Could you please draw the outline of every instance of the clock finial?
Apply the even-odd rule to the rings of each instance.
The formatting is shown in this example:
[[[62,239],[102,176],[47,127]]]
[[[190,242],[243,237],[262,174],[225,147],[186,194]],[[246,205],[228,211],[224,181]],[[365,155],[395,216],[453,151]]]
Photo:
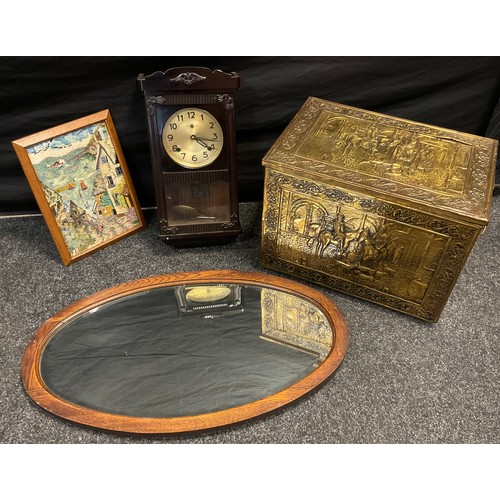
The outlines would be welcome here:
[[[206,79],[207,78],[203,76],[193,72],[184,72],[182,73],[181,73],[177,76],[173,78],[170,78],[170,82],[182,83],[186,85],[191,85],[194,83],[202,81]]]

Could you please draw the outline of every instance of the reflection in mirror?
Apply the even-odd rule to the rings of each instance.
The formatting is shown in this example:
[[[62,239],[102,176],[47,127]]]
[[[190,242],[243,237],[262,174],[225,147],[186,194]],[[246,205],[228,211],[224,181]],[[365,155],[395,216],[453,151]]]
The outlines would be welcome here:
[[[274,341],[282,345],[308,352],[317,357],[318,362],[323,361],[331,350],[333,339],[332,329],[323,313],[311,303],[297,296],[276,290],[263,288],[261,292],[262,338],[268,340]]]
[[[242,286],[234,284],[214,284],[212,285],[202,285],[194,286],[180,285],[175,287],[175,293],[177,300],[180,314],[199,314],[203,312],[227,311],[244,310],[241,291]]]
[[[201,285],[166,286],[112,300],[63,324],[46,344],[40,359],[40,373],[46,387],[60,398],[86,408],[117,415],[164,418],[199,415],[235,407],[264,398],[292,385],[313,371],[328,355],[334,342],[334,334],[327,318],[314,304],[297,295],[270,288],[228,283],[210,283]]]

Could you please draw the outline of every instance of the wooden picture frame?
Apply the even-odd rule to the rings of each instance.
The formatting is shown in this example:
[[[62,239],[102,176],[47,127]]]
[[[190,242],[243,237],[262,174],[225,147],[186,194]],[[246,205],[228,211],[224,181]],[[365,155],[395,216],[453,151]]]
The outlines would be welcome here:
[[[68,265],[144,228],[145,222],[110,112],[107,109],[61,125],[12,141],[13,146],[46,223],[64,264]]]

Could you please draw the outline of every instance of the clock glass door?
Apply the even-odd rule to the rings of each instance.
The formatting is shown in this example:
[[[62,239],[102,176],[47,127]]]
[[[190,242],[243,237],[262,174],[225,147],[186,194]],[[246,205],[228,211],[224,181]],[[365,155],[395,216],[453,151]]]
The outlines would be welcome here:
[[[230,198],[228,173],[220,170],[210,172],[198,172],[194,175],[187,172],[183,174],[169,174],[168,180],[165,184],[166,205],[170,223],[174,225],[205,224],[226,222],[230,219],[230,207],[228,202]]]

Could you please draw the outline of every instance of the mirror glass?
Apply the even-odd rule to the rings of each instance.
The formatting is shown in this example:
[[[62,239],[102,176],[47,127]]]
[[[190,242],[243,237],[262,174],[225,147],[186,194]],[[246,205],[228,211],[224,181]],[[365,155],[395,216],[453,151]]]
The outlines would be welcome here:
[[[322,312],[312,303],[297,295],[261,286],[226,283],[168,286],[132,294],[106,303],[82,314],[59,327],[47,343],[40,358],[40,375],[47,389],[62,399],[93,410],[125,416],[163,418],[199,415],[231,408],[261,399],[288,387],[312,372],[328,356],[334,340],[330,323]]]

